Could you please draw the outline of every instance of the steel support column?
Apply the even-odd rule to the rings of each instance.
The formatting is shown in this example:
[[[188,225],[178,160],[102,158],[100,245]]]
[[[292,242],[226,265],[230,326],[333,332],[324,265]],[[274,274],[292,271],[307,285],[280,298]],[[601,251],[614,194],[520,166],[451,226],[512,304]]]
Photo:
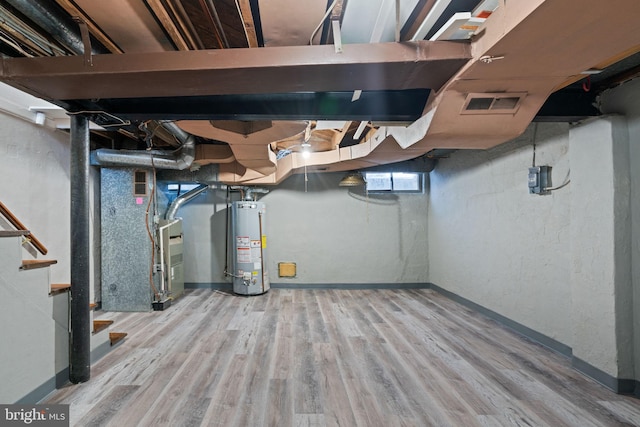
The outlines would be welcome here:
[[[89,156],[90,151],[89,136],[89,124],[87,118],[75,115],[71,119],[71,157],[70,161],[71,203],[70,215],[71,225],[71,308],[70,362],[70,382],[75,383],[87,382],[90,377],[90,294],[90,232],[89,173],[90,169]]]

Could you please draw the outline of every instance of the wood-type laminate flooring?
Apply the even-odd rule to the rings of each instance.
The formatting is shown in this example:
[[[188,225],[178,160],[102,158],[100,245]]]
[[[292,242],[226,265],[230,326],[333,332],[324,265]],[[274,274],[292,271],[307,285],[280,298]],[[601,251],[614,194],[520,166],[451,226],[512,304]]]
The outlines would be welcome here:
[[[87,383],[67,386],[53,393],[46,402],[70,404],[71,425],[84,426],[365,426],[603,426],[640,425],[640,399],[617,395],[572,369],[567,359],[525,339],[493,321],[430,290],[307,290],[273,289],[263,296],[242,297],[211,290],[192,290],[165,311],[144,313],[104,313],[101,318],[114,320],[118,330],[129,332],[127,339],[92,367],[92,379]]]

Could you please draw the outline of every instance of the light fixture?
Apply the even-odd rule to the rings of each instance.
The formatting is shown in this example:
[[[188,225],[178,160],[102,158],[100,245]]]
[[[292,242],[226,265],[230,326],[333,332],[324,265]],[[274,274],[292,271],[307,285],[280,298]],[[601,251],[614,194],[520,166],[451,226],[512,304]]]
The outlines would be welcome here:
[[[311,145],[307,140],[300,145],[302,149],[301,153],[303,158],[307,159],[310,157],[311,153],[310,151]]]
[[[41,112],[42,111],[37,111],[35,115],[35,123],[38,125],[43,126],[45,123],[46,118],[45,113]]]
[[[338,185],[342,187],[353,187],[362,186],[366,185],[366,181],[361,173],[357,171],[353,171],[346,174],[339,183]]]

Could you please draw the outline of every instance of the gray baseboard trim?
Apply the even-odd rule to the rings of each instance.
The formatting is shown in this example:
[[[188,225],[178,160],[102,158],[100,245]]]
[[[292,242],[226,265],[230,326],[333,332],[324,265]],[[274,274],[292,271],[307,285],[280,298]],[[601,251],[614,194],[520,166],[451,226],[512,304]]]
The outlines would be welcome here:
[[[614,377],[582,360],[574,356],[571,359],[571,364],[573,368],[588,376],[618,394],[633,395],[640,397],[640,382],[632,379],[623,379]]]
[[[58,372],[55,376],[49,379],[32,391],[15,402],[17,404],[36,404],[42,401],[50,394],[67,383],[69,382],[69,367],[65,367],[62,371]]]
[[[349,289],[353,290],[376,289],[429,289],[430,283],[303,283],[283,282],[273,283],[269,284],[271,288],[290,289]],[[185,289],[207,289],[229,291],[233,291],[233,284],[229,283],[193,283],[185,282]]]
[[[572,348],[556,340],[512,320],[498,313],[436,285],[431,283],[431,289],[432,289],[448,298],[474,310],[492,319],[513,330],[519,334],[548,348],[555,352],[570,358],[572,355]]]
[[[56,384],[55,383],[56,389],[60,388],[68,383],[69,383],[70,371],[70,369],[67,365],[67,367],[58,373],[57,373],[55,378]]]
[[[517,333],[550,349],[570,359],[572,367],[583,374],[591,378],[612,391],[619,394],[632,395],[640,398],[640,381],[616,378],[580,359],[574,356],[571,347],[536,331],[510,319],[476,303],[431,283],[430,288],[446,297],[478,312],[494,320],[511,329]]]
[[[233,289],[233,284],[224,282],[222,283],[206,283],[184,282],[184,289],[209,289],[213,290],[232,291]]]
[[[53,392],[69,383],[69,374],[70,368],[66,367],[52,378],[48,380],[40,386],[16,402],[16,404],[35,404],[41,401]],[[109,342],[107,341],[91,351],[90,360],[91,366],[113,349]]]
[[[90,356],[90,361],[91,365],[92,365],[98,361],[107,354],[108,354],[112,347],[111,348],[110,341],[108,340],[103,343],[97,347],[92,350]]]
[[[302,283],[283,282],[279,283],[271,283],[271,288],[290,289],[331,289],[354,290],[394,289],[428,289],[431,285],[428,283],[316,283]]]
[[[15,404],[35,404],[41,401],[53,391],[56,390],[56,377],[54,376],[46,381],[35,389],[30,392],[15,402]]]

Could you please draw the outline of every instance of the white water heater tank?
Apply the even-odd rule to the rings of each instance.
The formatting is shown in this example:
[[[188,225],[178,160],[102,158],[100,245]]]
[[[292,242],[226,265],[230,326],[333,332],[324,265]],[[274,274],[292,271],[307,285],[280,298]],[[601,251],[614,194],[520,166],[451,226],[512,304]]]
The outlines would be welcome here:
[[[265,257],[266,253],[265,217],[266,209],[264,203],[256,201],[234,201],[232,207],[231,235],[233,240],[233,254],[232,258],[233,264],[233,290],[236,294],[245,295],[256,295],[265,293],[270,289],[270,285]]]

